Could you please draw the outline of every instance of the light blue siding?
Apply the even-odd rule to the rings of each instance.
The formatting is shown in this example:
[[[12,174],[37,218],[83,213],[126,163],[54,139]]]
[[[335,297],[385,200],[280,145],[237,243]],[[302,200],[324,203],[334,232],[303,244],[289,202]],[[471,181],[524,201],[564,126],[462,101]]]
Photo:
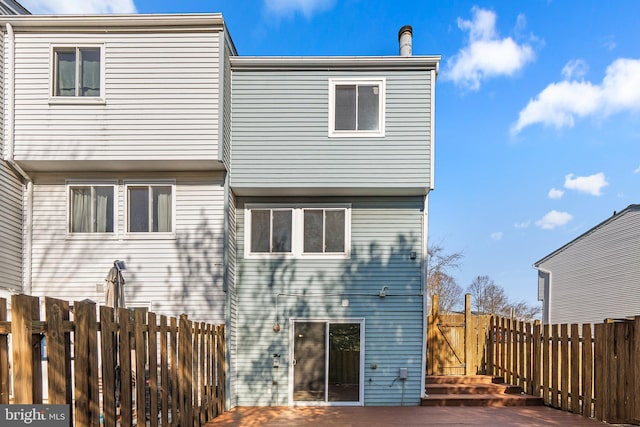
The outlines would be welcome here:
[[[421,286],[422,197],[391,197],[387,198],[359,198],[273,199],[239,198],[237,214],[238,238],[238,347],[238,405],[286,405],[288,401],[289,371],[289,318],[365,319],[365,357],[364,404],[369,405],[418,405],[420,398],[420,376],[422,371],[423,305]],[[312,259],[244,259],[244,204],[249,203],[351,203],[351,228],[352,250],[350,259]],[[409,378],[405,383],[397,379],[399,368],[409,368]],[[272,367],[273,354],[281,354],[281,368]],[[389,286],[386,299],[378,297],[382,286]],[[272,330],[276,317],[282,328],[278,334]],[[342,305],[343,300],[349,300],[348,307]],[[412,259],[411,252],[416,252],[416,259]]]
[[[376,189],[391,190],[398,194],[425,194],[431,178],[431,73],[427,71],[364,71],[289,70],[267,71],[237,70],[232,67],[233,83],[233,110],[232,186],[238,194],[265,194],[255,189],[270,189],[279,192],[297,190],[300,195],[321,188],[325,194],[338,194],[337,189],[360,189],[360,195],[375,194]],[[328,137],[329,89],[329,78],[354,78],[384,77],[386,82],[385,137],[333,138]]]

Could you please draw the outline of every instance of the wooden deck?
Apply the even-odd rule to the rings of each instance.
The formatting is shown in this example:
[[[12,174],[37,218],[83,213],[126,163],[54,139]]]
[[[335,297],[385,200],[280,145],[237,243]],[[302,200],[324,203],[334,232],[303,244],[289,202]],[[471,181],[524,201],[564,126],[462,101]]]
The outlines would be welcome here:
[[[347,427],[400,426],[404,427],[464,425],[473,426],[485,426],[498,425],[502,427],[515,426],[541,427],[554,426],[570,427],[575,426],[602,426],[607,424],[591,419],[586,419],[581,416],[542,406],[524,407],[425,407],[414,406],[410,407],[305,407],[301,408],[281,407],[241,407],[235,408],[206,424],[206,427],[276,427]]]

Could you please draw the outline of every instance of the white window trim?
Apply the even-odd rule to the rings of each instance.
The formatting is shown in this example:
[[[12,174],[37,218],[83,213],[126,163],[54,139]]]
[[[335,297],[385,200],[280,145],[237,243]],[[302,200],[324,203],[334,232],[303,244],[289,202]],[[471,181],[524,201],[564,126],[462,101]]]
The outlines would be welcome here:
[[[118,180],[73,180],[69,179],[65,181],[66,205],[66,238],[71,239],[101,239],[118,238]],[[114,232],[101,232],[75,233],[70,231],[71,217],[71,187],[81,187],[83,186],[93,186],[112,187],[114,195],[113,208],[113,226]]]
[[[377,77],[375,78],[333,78],[329,79],[328,137],[333,138],[385,137],[386,85],[386,79],[383,77]],[[377,84],[379,87],[379,129],[374,131],[356,131],[358,130],[338,131],[335,130],[335,96],[336,86],[341,85],[361,85],[364,84]]]
[[[80,44],[58,43],[50,43],[49,76],[49,104],[87,104],[100,105],[106,103],[105,92],[105,45],[100,43],[96,44]],[[100,96],[55,96],[56,78],[55,74],[56,68],[56,50],[61,49],[69,49],[72,48],[96,48],[100,49]]]
[[[176,239],[176,184],[175,180],[126,180],[123,182],[124,186],[124,192],[123,196],[124,200],[124,237],[127,239]],[[128,199],[128,188],[131,186],[171,186],[172,206],[172,232],[154,232],[150,231],[144,232],[129,232],[128,229],[129,214]]]
[[[246,204],[244,208],[244,227],[245,231],[244,236],[244,257],[248,259],[298,258],[309,259],[349,259],[351,256],[351,204],[324,204],[320,203],[308,204],[261,204]],[[345,209],[345,251],[341,253],[304,253],[303,249],[304,237],[303,209]],[[255,253],[251,252],[251,210],[259,210],[261,209],[292,209],[292,251],[288,253],[263,253],[265,252]]]

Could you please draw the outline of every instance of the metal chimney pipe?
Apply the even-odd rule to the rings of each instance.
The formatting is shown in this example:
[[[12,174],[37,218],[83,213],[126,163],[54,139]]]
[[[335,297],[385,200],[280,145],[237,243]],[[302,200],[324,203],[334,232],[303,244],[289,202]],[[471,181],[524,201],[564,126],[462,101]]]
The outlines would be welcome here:
[[[406,25],[400,29],[398,34],[399,44],[399,52],[400,56],[412,56],[412,26]]]

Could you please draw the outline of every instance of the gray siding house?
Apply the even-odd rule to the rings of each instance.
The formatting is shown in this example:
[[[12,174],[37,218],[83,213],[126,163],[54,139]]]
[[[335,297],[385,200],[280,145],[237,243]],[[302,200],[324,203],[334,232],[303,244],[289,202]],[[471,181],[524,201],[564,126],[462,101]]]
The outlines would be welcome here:
[[[640,308],[640,205],[630,205],[534,264],[534,268],[538,269],[539,298],[543,303],[542,321],[548,324],[573,323],[599,323],[608,318],[622,318],[638,315]]]
[[[23,241],[22,234],[23,211],[22,198],[23,178],[17,170],[19,168],[13,163],[11,147],[7,147],[4,142],[4,138],[0,138],[0,263],[3,267],[3,273],[0,278],[0,297],[7,297],[10,292],[18,292],[22,290],[22,245]],[[30,13],[16,2],[9,0],[0,0],[0,15],[27,15]],[[0,105],[2,105],[5,95],[4,75],[0,72]],[[0,33],[0,68],[4,62],[4,34]],[[4,111],[0,107],[0,136],[4,127]]]
[[[425,345],[425,265],[429,191],[433,188],[434,92],[439,56],[338,57],[271,57],[232,57],[232,118],[231,187],[237,236],[235,284],[230,289],[235,319],[232,365],[238,405],[418,405],[424,389]]]

